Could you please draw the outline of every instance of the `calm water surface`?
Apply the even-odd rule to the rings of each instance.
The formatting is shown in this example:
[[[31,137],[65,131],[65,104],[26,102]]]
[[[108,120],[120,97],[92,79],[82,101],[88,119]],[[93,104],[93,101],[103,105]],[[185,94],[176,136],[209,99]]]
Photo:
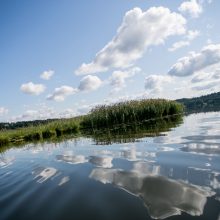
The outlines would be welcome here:
[[[0,155],[0,220],[32,220],[83,219],[135,220],[160,219],[196,219],[219,220],[220,216],[220,113],[203,113],[185,117],[182,125],[167,132],[162,136],[141,138],[132,143],[105,145],[96,145],[94,140],[83,138],[72,140],[57,144],[29,145],[19,148],[10,149]]]

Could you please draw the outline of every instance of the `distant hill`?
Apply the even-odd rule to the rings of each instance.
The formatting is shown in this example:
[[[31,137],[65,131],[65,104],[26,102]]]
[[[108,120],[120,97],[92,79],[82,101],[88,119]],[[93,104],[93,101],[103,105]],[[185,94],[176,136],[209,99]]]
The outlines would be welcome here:
[[[205,112],[216,111],[220,111],[220,92],[216,92],[218,93],[214,93],[207,95],[202,96],[200,97],[190,98],[186,98],[175,100],[185,105],[186,109],[185,112],[191,114],[189,113]]]

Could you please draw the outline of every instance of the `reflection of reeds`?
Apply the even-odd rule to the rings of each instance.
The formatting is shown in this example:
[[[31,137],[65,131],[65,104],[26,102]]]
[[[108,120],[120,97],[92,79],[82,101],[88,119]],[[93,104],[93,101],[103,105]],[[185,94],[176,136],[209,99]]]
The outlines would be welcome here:
[[[22,144],[26,142],[40,141],[45,140],[56,138],[71,134],[79,134],[81,130],[84,134],[85,129],[92,131],[105,127],[105,128],[109,128],[119,126],[125,126],[125,129],[128,130],[128,125],[136,129],[136,125],[139,123],[157,118],[162,118],[167,117],[170,115],[180,114],[183,113],[183,106],[175,101],[171,101],[160,99],[155,100],[151,99],[152,100],[147,100],[133,101],[123,102],[107,106],[98,106],[91,111],[88,115],[69,119],[56,120],[45,124],[35,126],[31,126],[23,128],[12,130],[6,130],[0,132],[0,147],[3,146],[13,144],[13,145]],[[150,125],[148,122],[148,128]]]
[[[147,100],[143,100],[133,101],[122,102],[111,105],[105,106],[107,105],[98,106],[91,111],[90,114],[86,115],[81,123],[83,127],[86,127],[94,129],[104,127],[109,127],[114,126],[120,124],[137,123],[146,120],[165,117],[171,115],[179,114],[183,113],[183,105],[176,102],[162,99],[151,99]]]
[[[183,120],[182,115],[176,115],[174,116],[164,117],[164,118],[146,121],[141,123],[135,124],[123,125],[112,128],[98,129],[92,129],[94,130],[89,129],[84,131],[85,136],[93,138],[96,143],[96,144],[100,145],[107,144],[107,145],[115,143],[125,143],[134,142],[141,138],[147,137],[151,137],[164,135],[163,132],[171,131],[169,130],[181,124]]]

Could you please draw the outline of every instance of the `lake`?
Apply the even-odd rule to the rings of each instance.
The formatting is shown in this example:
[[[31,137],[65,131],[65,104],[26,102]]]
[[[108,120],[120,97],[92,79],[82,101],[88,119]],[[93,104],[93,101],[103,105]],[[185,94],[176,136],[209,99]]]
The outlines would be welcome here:
[[[154,137],[143,137],[125,141],[117,141],[99,142],[91,137],[71,139],[60,143],[30,144],[17,148],[11,148],[0,154],[0,220],[15,220],[81,219],[137,220],[158,219],[197,219],[220,220],[220,113],[200,113],[184,117],[183,123],[179,126]]]

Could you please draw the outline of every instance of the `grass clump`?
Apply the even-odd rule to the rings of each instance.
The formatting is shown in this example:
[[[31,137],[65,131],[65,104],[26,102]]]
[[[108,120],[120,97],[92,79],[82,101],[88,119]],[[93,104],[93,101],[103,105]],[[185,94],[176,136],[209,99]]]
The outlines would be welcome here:
[[[146,100],[142,100],[130,101],[122,102],[110,105],[104,105],[98,106],[92,110],[89,114],[85,116],[81,123],[84,128],[91,128],[95,129],[103,127],[110,127],[121,124],[130,124],[142,122],[148,120],[157,118],[161,118],[177,114],[182,114],[184,109],[183,105],[174,101],[167,100],[161,99],[148,99]]]

